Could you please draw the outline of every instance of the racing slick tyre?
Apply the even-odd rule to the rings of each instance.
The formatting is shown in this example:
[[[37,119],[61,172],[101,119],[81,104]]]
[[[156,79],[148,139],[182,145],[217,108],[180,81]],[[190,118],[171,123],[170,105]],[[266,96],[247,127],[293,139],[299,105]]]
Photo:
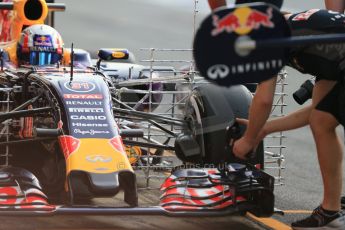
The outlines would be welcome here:
[[[237,139],[244,134],[245,127],[236,123],[236,117],[243,118],[248,118],[248,111],[252,98],[251,92],[244,85],[235,85],[228,88],[218,86],[211,84],[204,84],[196,87],[193,91],[191,95],[187,100],[185,110],[185,118],[188,122],[189,126],[176,140],[175,145],[177,155],[183,162],[187,162],[199,164],[208,164],[219,165],[223,163],[244,162],[235,158],[229,145],[228,127],[236,127]],[[246,162],[263,167],[264,150],[262,142],[257,149],[253,157]]]

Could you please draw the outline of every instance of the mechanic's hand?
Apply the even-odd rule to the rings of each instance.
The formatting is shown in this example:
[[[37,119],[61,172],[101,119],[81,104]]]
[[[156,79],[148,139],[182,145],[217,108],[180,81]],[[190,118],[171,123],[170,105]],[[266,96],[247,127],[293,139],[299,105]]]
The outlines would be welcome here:
[[[260,132],[259,132],[255,141],[255,147],[265,138],[268,133],[268,131],[266,129],[266,125],[264,125]],[[236,118],[236,122],[240,124],[241,125],[243,125],[248,126],[249,122],[249,120],[247,119],[240,118]]]
[[[249,122],[249,120],[248,119],[240,118],[236,118],[236,122],[237,122],[242,125],[248,126]]]
[[[246,160],[247,158],[248,153],[249,153],[253,152],[255,147],[256,147],[255,140],[249,140],[245,137],[243,137],[234,142],[233,149],[233,153],[236,157],[241,159]]]

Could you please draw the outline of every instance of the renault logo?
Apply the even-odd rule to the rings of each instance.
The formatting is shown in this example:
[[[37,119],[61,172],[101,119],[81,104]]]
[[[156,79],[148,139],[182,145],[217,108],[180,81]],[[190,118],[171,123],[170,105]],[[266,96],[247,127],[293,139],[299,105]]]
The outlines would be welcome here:
[[[92,163],[100,162],[105,163],[110,162],[112,161],[112,157],[108,156],[98,155],[90,155],[86,157],[86,160]]]
[[[226,65],[222,64],[218,64],[210,67],[207,72],[208,77],[213,80],[222,79],[226,77],[229,73],[229,67]]]

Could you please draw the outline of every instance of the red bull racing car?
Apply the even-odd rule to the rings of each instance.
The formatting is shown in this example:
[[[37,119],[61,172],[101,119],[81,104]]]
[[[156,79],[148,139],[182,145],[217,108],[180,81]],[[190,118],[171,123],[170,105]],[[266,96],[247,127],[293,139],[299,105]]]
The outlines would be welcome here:
[[[130,62],[131,53],[124,49],[99,49],[97,60],[91,60],[89,53],[80,49],[62,49],[59,35],[51,35],[39,32],[49,17],[48,10],[63,10],[65,5],[36,0],[19,0],[0,3],[3,20],[8,21],[6,17],[14,11],[10,23],[14,29],[2,36],[6,47],[1,50],[0,63],[1,130],[0,135],[0,215],[43,215],[66,214],[121,215],[216,216],[249,211],[259,216],[271,216],[274,208],[274,178],[263,171],[263,148],[259,148],[255,157],[249,162],[242,162],[232,156],[229,142],[241,136],[245,128],[235,123],[235,117],[246,117],[252,94],[245,86],[239,85],[228,88],[222,88],[209,84],[201,84],[191,91],[185,102],[182,117],[170,117],[151,112],[162,99],[162,91],[171,85],[165,84],[163,79],[153,74],[158,67],[147,67]],[[180,159],[178,166],[172,167],[162,184],[160,202],[156,206],[138,207],[138,195],[136,171],[137,160],[132,161],[130,152],[144,152],[145,147],[157,151],[170,151]],[[87,205],[89,200],[100,197],[113,197],[124,192],[125,207]],[[165,133],[167,141],[158,142],[146,139],[144,130],[138,125],[138,120],[147,123]],[[130,95],[119,97],[120,85],[132,86],[136,91],[136,106],[128,103]],[[150,100],[138,93],[146,88],[151,88]],[[179,132],[172,131],[168,126],[179,126]],[[182,79],[188,82],[188,75],[183,75]],[[147,161],[143,165],[156,163]],[[27,64],[20,61],[26,59]]]

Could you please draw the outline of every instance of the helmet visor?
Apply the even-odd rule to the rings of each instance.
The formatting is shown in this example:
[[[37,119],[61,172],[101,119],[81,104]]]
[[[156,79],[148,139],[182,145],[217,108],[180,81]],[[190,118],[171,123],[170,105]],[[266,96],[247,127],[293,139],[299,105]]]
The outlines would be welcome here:
[[[29,63],[32,65],[48,65],[53,64],[52,59],[52,57],[54,53],[50,52],[36,51],[31,51],[29,57]]]

